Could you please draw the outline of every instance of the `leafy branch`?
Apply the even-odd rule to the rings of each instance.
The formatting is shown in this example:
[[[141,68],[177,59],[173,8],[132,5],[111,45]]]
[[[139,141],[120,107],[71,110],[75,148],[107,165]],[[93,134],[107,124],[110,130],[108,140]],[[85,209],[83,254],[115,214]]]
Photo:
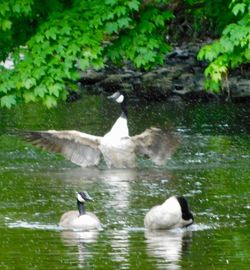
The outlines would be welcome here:
[[[236,21],[226,26],[222,34],[221,38],[209,45],[203,47],[198,54],[198,58],[201,60],[208,60],[210,63],[205,71],[206,81],[206,88],[215,92],[219,92],[222,86],[223,79],[227,77],[229,70],[237,67],[241,64],[248,63],[250,62],[250,0],[240,1],[240,3],[237,1],[232,1],[230,6],[232,13],[235,17]]]
[[[102,68],[110,61],[118,63],[129,60],[139,68],[150,68],[155,65],[163,62],[164,56],[169,47],[165,43],[164,33],[165,23],[173,17],[170,11],[163,12],[156,6],[146,5],[143,1],[133,0],[122,1],[110,0],[101,1],[97,0],[89,0],[55,1],[55,6],[50,6],[50,11],[46,16],[42,14],[41,6],[34,0],[19,0],[15,3],[26,4],[25,8],[15,9],[9,5],[9,1],[5,0],[6,9],[1,14],[4,19],[1,25],[0,31],[7,36],[7,32],[11,41],[15,38],[10,34],[19,17],[23,17],[34,22],[32,32],[28,28],[24,29],[25,39],[19,39],[17,44],[13,42],[8,49],[8,54],[1,55],[3,60],[10,55],[14,61],[14,69],[10,70],[2,67],[0,74],[0,103],[2,107],[9,107],[24,102],[40,102],[49,108],[55,106],[59,100],[65,100],[68,94],[65,84],[68,80],[78,80],[79,72],[92,68],[97,70]]]

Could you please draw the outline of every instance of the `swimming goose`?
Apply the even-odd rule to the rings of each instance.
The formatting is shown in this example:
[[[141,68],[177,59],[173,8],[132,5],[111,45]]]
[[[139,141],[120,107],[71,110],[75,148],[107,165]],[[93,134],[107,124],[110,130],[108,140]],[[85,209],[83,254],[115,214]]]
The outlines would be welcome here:
[[[144,219],[144,224],[147,229],[156,230],[164,229],[169,230],[167,229],[181,228],[186,227],[192,224],[194,220],[193,214],[190,212],[187,201],[183,196],[178,197],[176,196],[172,196],[166,200],[163,204],[155,206],[149,210]]]
[[[178,143],[178,138],[169,132],[156,128],[151,128],[147,129],[142,133],[138,135],[130,137],[127,123],[128,119],[127,102],[127,98],[125,93],[119,91],[108,97],[121,105],[121,114],[109,132],[102,137],[92,135],[78,131],[73,130],[55,131],[57,130],[41,131],[33,131],[25,132],[24,136],[29,142],[46,150],[60,153],[66,158],[70,160],[74,163],[83,167],[94,166],[98,165],[102,156],[109,168],[131,168],[136,167],[136,155],[142,155],[149,158],[157,165],[163,165],[170,157],[173,152],[177,147]]]
[[[77,203],[78,211],[69,211],[63,214],[58,225],[66,229],[85,231],[100,229],[101,229],[101,225],[100,221],[96,215],[90,212],[86,212],[84,203],[87,201],[93,201],[93,200],[86,191],[82,191],[84,192],[77,192]]]

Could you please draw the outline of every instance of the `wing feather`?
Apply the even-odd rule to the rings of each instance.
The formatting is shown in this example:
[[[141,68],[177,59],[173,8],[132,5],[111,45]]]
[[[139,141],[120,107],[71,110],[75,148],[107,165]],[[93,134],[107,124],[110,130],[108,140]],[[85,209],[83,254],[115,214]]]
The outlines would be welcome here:
[[[71,130],[73,131],[60,131],[51,130],[47,131],[30,131],[23,133],[26,140],[34,145],[46,150],[54,152],[61,153],[65,158],[70,160],[74,163],[83,167],[91,166],[96,165],[99,163],[101,153],[99,147],[101,137],[97,136],[90,135],[82,132]]]
[[[131,138],[135,144],[135,150],[136,154],[146,156],[151,159],[154,163],[158,165],[162,165],[166,163],[166,162],[171,156],[177,148],[179,144],[179,137],[169,131],[164,131],[158,128],[149,128],[142,133],[138,135],[131,137]]]

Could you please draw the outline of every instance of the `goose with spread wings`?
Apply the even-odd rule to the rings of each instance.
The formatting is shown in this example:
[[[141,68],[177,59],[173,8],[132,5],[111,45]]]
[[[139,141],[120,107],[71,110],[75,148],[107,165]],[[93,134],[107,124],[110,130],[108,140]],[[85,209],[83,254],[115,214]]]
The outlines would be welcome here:
[[[24,134],[26,140],[37,146],[49,151],[60,153],[67,159],[76,164],[83,167],[97,166],[102,158],[103,158],[109,168],[131,168],[136,167],[136,158],[139,154],[151,159],[156,165],[164,165],[178,145],[178,137],[169,132],[156,128],[151,128],[147,129],[141,134],[134,136],[129,136],[128,123],[127,97],[125,93],[118,91],[108,97],[121,105],[121,114],[109,132],[103,136],[97,136],[73,130],[66,130],[58,131],[54,130],[42,131],[29,131]]]

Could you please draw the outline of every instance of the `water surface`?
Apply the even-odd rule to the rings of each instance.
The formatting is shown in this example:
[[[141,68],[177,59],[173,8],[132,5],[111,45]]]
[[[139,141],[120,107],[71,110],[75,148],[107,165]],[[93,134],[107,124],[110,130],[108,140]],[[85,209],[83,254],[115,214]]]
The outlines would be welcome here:
[[[60,156],[42,151],[21,140],[15,133],[20,130],[75,129],[97,135],[101,135],[108,131],[119,114],[119,108],[102,97],[91,96],[71,104],[61,105],[57,109],[50,110],[37,106],[29,105],[9,110],[0,110],[0,186],[1,190],[0,219],[0,269],[188,269],[249,269],[250,250],[249,246],[250,182],[250,104],[213,104],[158,103],[151,105],[134,102],[129,106],[129,125],[131,135],[136,134],[151,126],[165,128],[172,127],[173,131],[181,137],[180,147],[165,166],[156,167],[150,161],[139,159],[137,169],[108,169],[103,166],[99,168],[80,168],[65,160]],[[173,195],[186,195],[195,217],[195,223],[187,229],[155,232],[145,231],[143,227],[143,218],[148,209]],[[99,232],[80,232],[62,231],[57,225],[61,215],[66,211],[76,208],[75,191],[87,190],[96,201],[87,205],[88,209],[96,213],[103,223],[103,230]]]

